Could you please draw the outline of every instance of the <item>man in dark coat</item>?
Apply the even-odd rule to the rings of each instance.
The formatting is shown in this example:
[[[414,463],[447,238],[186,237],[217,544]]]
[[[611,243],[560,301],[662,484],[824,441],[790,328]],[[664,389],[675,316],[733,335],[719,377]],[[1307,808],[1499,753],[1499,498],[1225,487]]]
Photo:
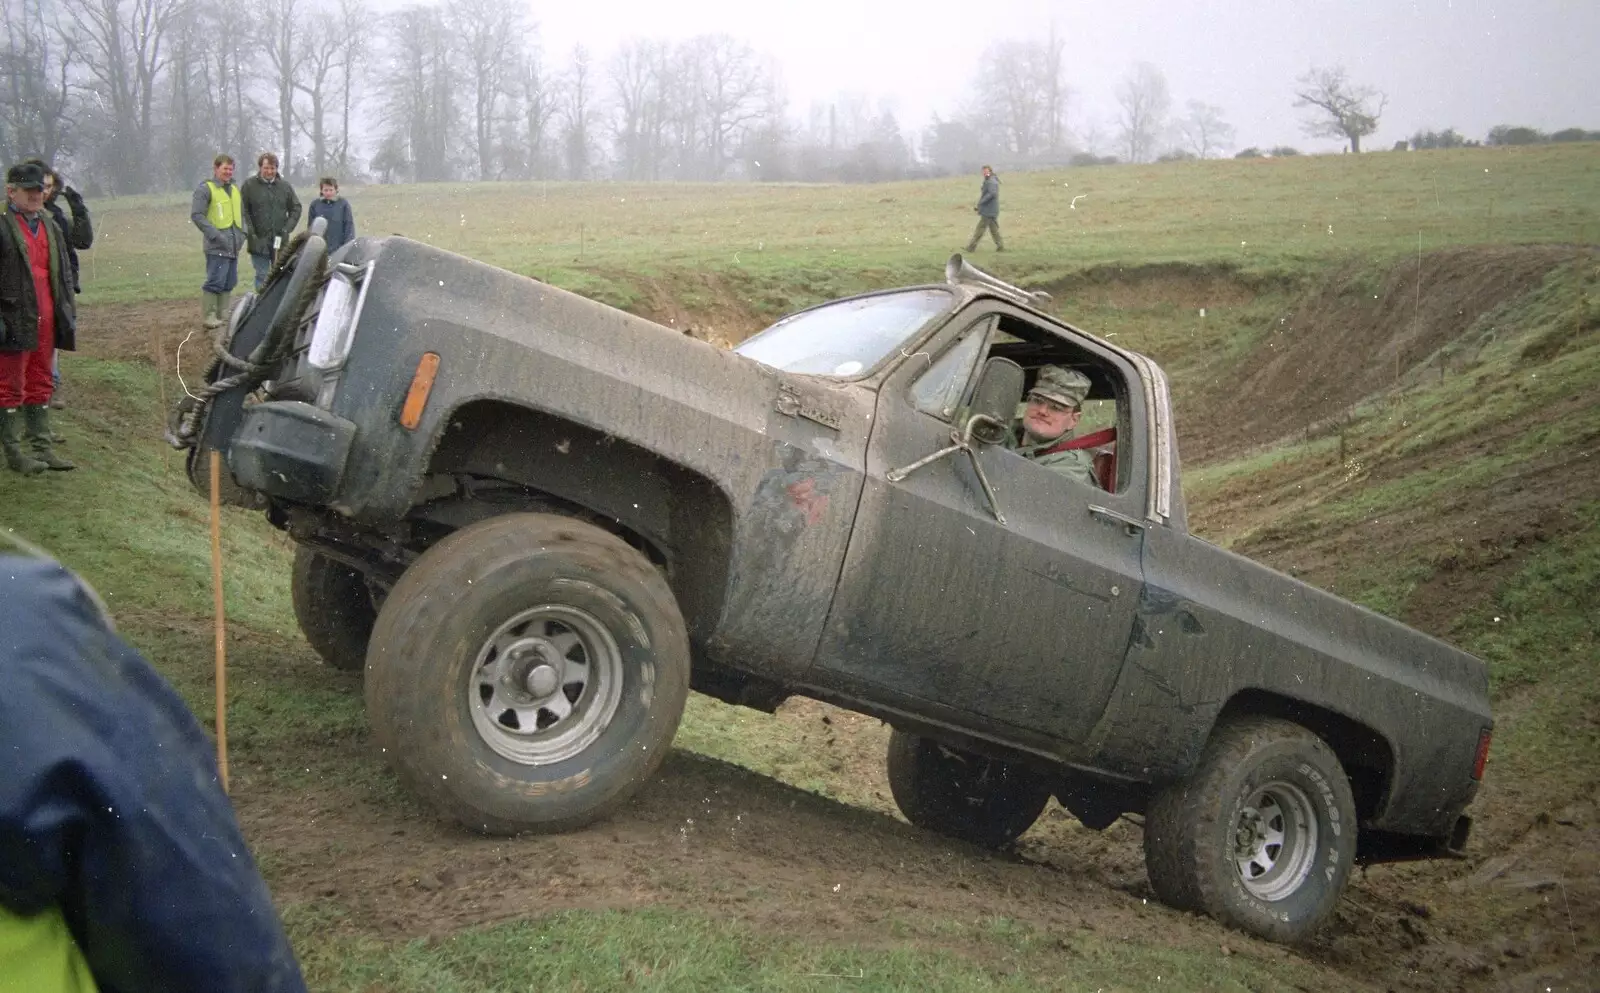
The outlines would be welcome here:
[[[59,228],[66,233],[66,248],[71,270],[74,295],[81,295],[80,264],[78,252],[92,248],[94,234],[90,214],[80,193],[65,183],[62,176],[41,159],[35,158],[24,160],[41,166],[46,172],[45,208],[55,220]],[[53,408],[63,407],[58,347],[52,366],[54,389],[51,404]],[[62,207],[63,199],[67,205],[67,210]]]
[[[44,207],[45,169],[34,163],[19,163],[6,171],[6,209],[0,224],[0,446],[10,469],[30,476],[46,469],[69,470],[76,466],[54,454],[49,405],[53,391],[52,371],[55,348],[75,349],[75,297],[67,251],[68,239]],[[24,431],[33,451],[30,456],[22,450]]]
[[[979,201],[975,208],[980,218],[966,251],[970,252],[975,251],[981,238],[986,230],[991,234],[996,245],[997,251],[1005,251],[998,224],[999,208],[999,181],[989,164],[982,167],[983,179]]]
[[[94,592],[56,562],[13,551],[0,533],[0,752],[7,766],[0,778],[0,988],[33,991],[98,989],[110,993],[204,990],[213,993],[305,993],[304,982],[283,928],[221,786],[209,738],[178,696],[144,659],[117,636]]]
[[[246,179],[240,187],[248,249],[255,272],[255,287],[258,292],[267,279],[278,251],[288,240],[301,215],[302,206],[292,186],[279,173],[278,159],[274,153],[264,152],[258,157],[258,174]]]

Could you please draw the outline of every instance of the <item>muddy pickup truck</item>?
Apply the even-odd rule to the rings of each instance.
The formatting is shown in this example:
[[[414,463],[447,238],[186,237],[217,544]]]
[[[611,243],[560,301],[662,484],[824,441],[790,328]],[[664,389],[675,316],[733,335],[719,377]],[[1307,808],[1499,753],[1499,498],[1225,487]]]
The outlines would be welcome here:
[[[1149,879],[1157,897],[1275,940],[1297,941],[1329,918],[1356,862],[1447,856],[1462,849],[1492,730],[1484,664],[1450,646],[1188,534],[1168,381],[1154,362],[1050,316],[1041,297],[951,259],[942,282],[851,297],[790,315],[730,351],[534,280],[398,237],[360,238],[332,255],[311,235],[235,314],[201,396],[175,413],[169,440],[189,448],[197,476],[214,450],[223,456],[235,500],[251,501],[297,542],[292,599],[307,640],[331,666],[361,670],[374,738],[401,778],[446,816],[479,832],[562,831],[605,817],[658,769],[691,690],[769,712],[797,694],[884,719],[893,729],[886,762],[896,804],[913,825],[985,846],[1006,846],[1031,826],[1052,796],[1091,829],[1142,817]],[[1083,428],[1097,436],[1096,483],[1050,471],[1004,444],[1025,393],[1047,363],[1088,376]]]

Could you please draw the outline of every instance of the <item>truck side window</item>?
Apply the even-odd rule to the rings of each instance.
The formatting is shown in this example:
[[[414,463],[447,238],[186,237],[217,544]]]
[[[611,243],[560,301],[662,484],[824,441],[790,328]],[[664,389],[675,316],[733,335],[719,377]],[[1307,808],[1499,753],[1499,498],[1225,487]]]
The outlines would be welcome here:
[[[942,353],[911,387],[912,402],[918,410],[943,420],[950,420],[961,403],[973,369],[983,349],[992,320],[986,319],[975,324],[962,333],[962,337]]]

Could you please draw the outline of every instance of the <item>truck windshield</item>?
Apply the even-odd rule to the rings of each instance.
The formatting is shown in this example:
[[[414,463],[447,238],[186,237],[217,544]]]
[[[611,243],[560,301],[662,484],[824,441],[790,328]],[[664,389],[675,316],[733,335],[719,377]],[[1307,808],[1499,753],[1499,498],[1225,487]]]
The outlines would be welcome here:
[[[931,320],[947,312],[953,300],[949,292],[935,288],[923,288],[876,295],[829,304],[787,317],[739,345],[735,351],[756,361],[788,372],[842,378],[858,377],[911,340]]]

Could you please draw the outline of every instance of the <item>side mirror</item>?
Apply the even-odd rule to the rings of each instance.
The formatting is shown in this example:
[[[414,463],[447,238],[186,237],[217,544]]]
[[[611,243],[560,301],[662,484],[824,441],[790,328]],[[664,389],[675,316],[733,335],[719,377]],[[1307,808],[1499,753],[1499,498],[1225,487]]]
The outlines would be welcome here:
[[[1001,442],[1015,417],[1017,407],[1022,399],[1026,373],[1017,362],[1001,357],[990,357],[984,364],[968,409],[969,416],[965,428],[970,437],[985,444],[996,444]]]

